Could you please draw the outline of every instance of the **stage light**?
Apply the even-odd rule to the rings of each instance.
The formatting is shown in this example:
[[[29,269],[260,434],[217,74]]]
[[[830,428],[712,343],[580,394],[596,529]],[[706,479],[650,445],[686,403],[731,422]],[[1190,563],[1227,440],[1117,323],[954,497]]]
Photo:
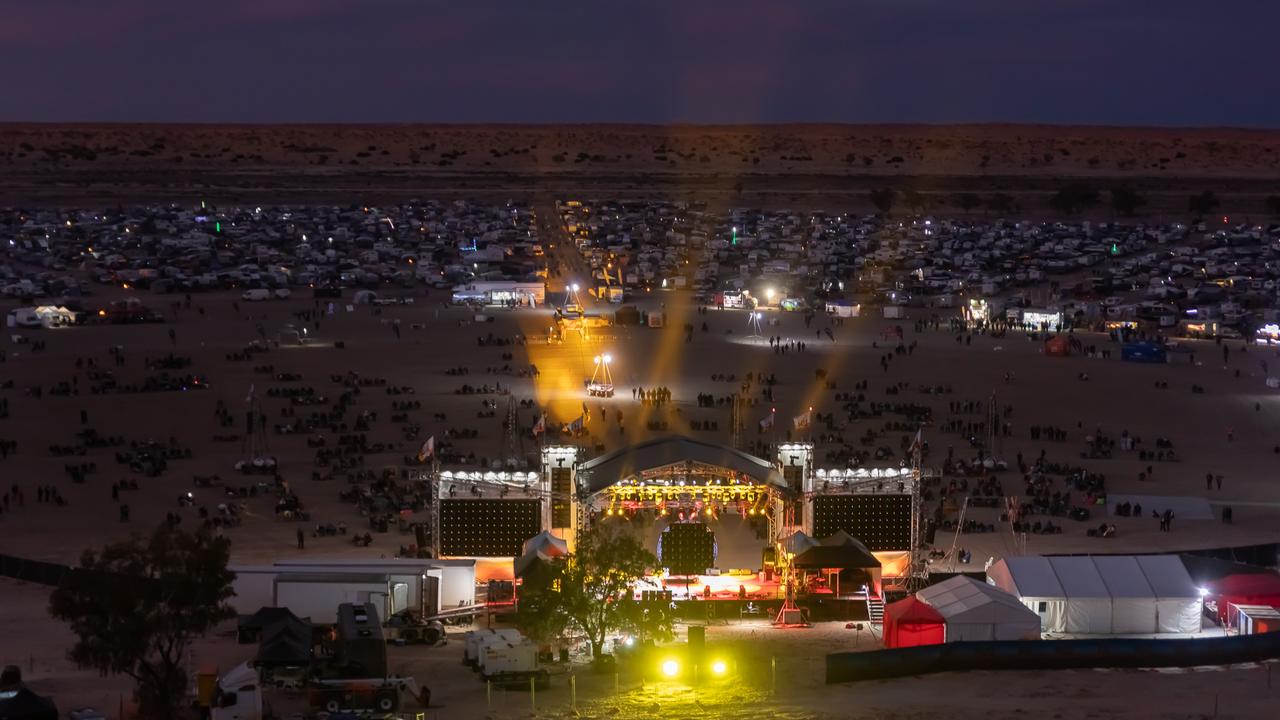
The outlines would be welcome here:
[[[714,675],[718,676],[722,676],[726,674],[728,669],[727,664],[722,660],[716,660],[711,665],[711,670]]]
[[[627,647],[633,647],[635,643],[635,638],[629,635],[624,641],[624,645]]]
[[[672,678],[676,677],[680,671],[680,665],[678,661],[673,659],[668,659],[662,663],[661,668],[662,673],[667,677]]]

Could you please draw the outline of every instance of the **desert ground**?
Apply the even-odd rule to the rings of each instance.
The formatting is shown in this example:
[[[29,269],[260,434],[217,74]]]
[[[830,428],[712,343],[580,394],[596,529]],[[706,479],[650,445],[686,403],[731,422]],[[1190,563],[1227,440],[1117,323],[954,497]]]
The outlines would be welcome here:
[[[870,212],[867,190],[886,186],[923,193],[934,211],[956,213],[955,193],[1003,193],[1014,197],[1020,212],[1041,217],[1052,211],[1046,199],[1067,181],[1087,182],[1103,189],[1120,185],[1139,190],[1148,200],[1142,216],[1175,219],[1187,213],[1187,196],[1208,190],[1222,198],[1222,211],[1242,217],[1266,218],[1266,198],[1277,193],[1280,132],[1227,128],[1187,129],[982,125],[812,125],[728,126],[572,125],[557,126],[307,125],[251,126],[207,125],[52,125],[0,124],[0,203],[21,206],[207,200],[222,204],[305,202],[388,202],[410,198],[532,199],[552,195],[693,199],[740,206],[822,208]]]
[[[594,354],[612,353],[617,397],[589,401],[588,446],[614,448],[652,436],[649,423],[666,423],[668,432],[728,443],[729,410],[697,406],[696,394],[729,395],[749,372],[775,375],[773,402],[761,397],[748,413],[747,444],[785,440],[792,417],[807,409],[840,415],[835,395],[865,381],[868,401],[932,405],[928,465],[938,465],[951,446],[958,458],[972,455],[965,437],[942,430],[945,422],[982,420],[982,415],[949,412],[951,401],[996,401],[1012,407],[1010,435],[1000,439],[1001,456],[1045,457],[1104,473],[1109,491],[1155,497],[1206,497],[1216,510],[1232,506],[1236,521],[1178,519],[1167,534],[1151,518],[1094,518],[1084,523],[1065,520],[1062,535],[1030,536],[1023,547],[992,510],[973,510],[968,517],[997,525],[997,533],[954,536],[939,532],[937,548],[966,547],[975,561],[955,568],[979,572],[985,559],[1015,553],[1163,551],[1280,541],[1280,515],[1274,487],[1280,394],[1266,387],[1263,363],[1280,364],[1276,351],[1232,342],[1228,359],[1213,342],[1195,342],[1168,365],[1125,364],[1105,335],[1079,333],[1083,343],[1113,350],[1110,359],[1047,357],[1023,335],[958,337],[900,320],[910,352],[896,354],[881,334],[892,322],[867,316],[831,326],[820,317],[808,328],[799,314],[769,312],[762,333],[805,345],[782,354],[750,332],[744,312],[699,310],[685,293],[653,293],[640,305],[668,312],[666,328],[618,326],[560,344],[543,343],[550,310],[487,310],[493,322],[476,322],[474,311],[445,306],[442,293],[419,294],[413,305],[328,307],[300,295],[285,301],[248,303],[229,293],[145,298],[170,317],[164,324],[5,332],[2,371],[9,416],[0,420],[0,438],[17,442],[17,451],[0,460],[4,490],[20,487],[26,500],[0,515],[0,553],[72,564],[83,549],[148,531],[175,512],[185,528],[198,524],[197,508],[225,501],[221,489],[193,487],[192,476],[219,474],[229,485],[242,483],[231,466],[242,457],[241,443],[215,437],[240,430],[221,426],[214,411],[219,400],[238,418],[252,386],[271,425],[327,408],[343,388],[330,377],[352,372],[387,385],[363,387],[347,418],[371,410],[370,439],[388,444],[388,452],[363,458],[366,470],[398,466],[430,435],[445,449],[495,460],[536,456],[537,443],[528,430],[543,407],[553,427],[579,417]],[[629,685],[615,698],[611,680],[582,679],[579,713],[587,717],[726,716],[756,710],[786,717],[1015,717],[1054,706],[1054,717],[1212,717],[1215,696],[1222,717],[1268,717],[1265,667],[1198,672],[969,673],[819,690],[821,656],[856,644],[842,624],[788,634],[759,626],[763,650],[780,656],[787,680],[774,698],[745,685],[694,696],[673,685]],[[0,589],[0,630],[7,662],[20,661],[34,689],[54,694],[61,708],[92,704],[114,710],[129,682],[75,670],[65,660],[69,631],[45,616],[48,589],[5,580]],[[271,497],[247,498],[244,524],[227,529],[236,563],[263,563],[290,556],[390,557],[410,536],[377,534],[369,548],[355,548],[344,538],[307,538],[305,550],[295,547],[296,522],[275,517]],[[457,663],[460,642],[441,649],[395,649],[392,664],[430,680],[441,717],[527,717],[528,695],[514,694],[486,709],[484,687]],[[345,479],[313,480],[314,454],[305,434],[269,435],[270,451],[316,521],[365,527],[354,507],[337,498]],[[138,477],[114,461],[115,448],[88,449],[84,455],[55,456],[50,446],[73,445],[84,428],[134,441],[156,440],[191,449],[158,477]],[[127,385],[153,374],[145,361],[171,354],[189,357],[206,390],[92,394],[89,359]],[[1175,444],[1178,462],[1142,462],[1130,451],[1109,459],[1081,460],[1087,434],[1118,436],[1125,429],[1151,447],[1158,436]],[[192,662],[230,667],[245,651],[222,635],[197,646]],[[228,359],[255,339],[275,340],[287,325],[309,328],[307,345],[282,344],[247,360]],[[295,408],[271,390],[310,386],[328,402]],[[633,401],[631,388],[669,387],[675,402],[657,409]],[[408,415],[422,430],[410,440],[392,419],[392,402],[420,401]],[[537,713],[551,717],[567,710],[567,681],[558,680]],[[501,425],[509,397],[535,403],[518,411],[522,430],[509,439]],[[896,417],[837,422],[849,441]],[[1033,424],[1067,430],[1063,442],[1032,441]],[[1118,525],[1117,537],[1101,541],[1084,533],[1103,519]],[[712,643],[742,640],[743,627],[711,628]],[[1021,494],[1021,478],[1015,470],[997,475],[1007,494]],[[511,394],[457,394],[462,385],[498,385]],[[53,486],[66,504],[36,503],[37,486]],[[110,485],[128,477],[140,486],[112,502]],[[83,483],[72,482],[66,466],[96,463]],[[778,412],[772,433],[755,428],[772,407]],[[877,443],[897,449],[903,432],[885,432]],[[824,464],[823,426],[814,423],[819,466]],[[1222,489],[1205,490],[1205,473],[1224,475]],[[719,423],[716,431],[691,431],[691,421]],[[951,394],[923,394],[923,386],[950,386]],[[92,300],[104,302],[130,290],[110,289]],[[119,521],[118,503],[130,504],[130,522]],[[449,439],[463,429],[478,431],[475,439]],[[193,494],[196,507],[180,507],[177,498]],[[488,399],[498,403],[492,417],[481,417]],[[280,372],[300,375],[294,382],[272,380]],[[532,363],[540,371],[536,378],[519,374]],[[387,387],[412,389],[412,394],[388,395]]]

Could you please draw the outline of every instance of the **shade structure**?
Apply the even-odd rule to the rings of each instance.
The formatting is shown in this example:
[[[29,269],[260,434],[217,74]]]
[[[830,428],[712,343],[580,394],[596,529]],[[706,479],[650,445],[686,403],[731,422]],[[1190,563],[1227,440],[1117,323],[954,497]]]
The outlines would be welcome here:
[[[1230,605],[1261,605],[1280,607],[1280,575],[1274,572],[1260,573],[1234,574],[1206,583],[1206,590],[1209,596],[1216,601],[1219,620],[1225,624],[1234,624],[1235,620],[1230,614]]]
[[[1045,632],[1083,634],[1150,634],[1199,632],[1203,602],[1178,556],[1140,556],[1010,557],[997,562],[988,572],[988,582],[1012,594],[1039,615]]]
[[[555,558],[569,555],[567,542],[563,539],[553,535],[548,531],[543,531],[523,544],[524,551],[522,555],[513,560],[514,577],[524,577],[544,567]]]
[[[935,609],[945,622],[945,642],[978,641],[1035,640],[1041,637],[1040,617],[1015,597],[991,585],[964,575],[959,575],[920,591],[916,597]]]
[[[944,619],[935,608],[913,596],[909,597],[885,606],[883,638],[886,648],[899,648],[933,644],[942,644],[945,640],[945,628]]]
[[[797,530],[780,541],[780,545],[785,552],[794,555],[798,555],[808,549],[820,544],[802,531]]]
[[[308,666],[312,660],[312,633],[310,624],[296,619],[283,619],[263,629],[255,662],[259,666]]]

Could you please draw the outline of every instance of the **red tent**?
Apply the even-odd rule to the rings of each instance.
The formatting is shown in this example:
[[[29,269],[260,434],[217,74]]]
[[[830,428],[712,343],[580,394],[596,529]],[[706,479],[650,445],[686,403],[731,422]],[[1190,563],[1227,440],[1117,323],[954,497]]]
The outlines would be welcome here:
[[[1276,607],[1280,607],[1280,574],[1272,572],[1263,573],[1246,573],[1229,575],[1206,583],[1207,593],[1217,601],[1219,621],[1225,624],[1229,619],[1229,608],[1231,604],[1262,605]]]
[[[1045,342],[1044,347],[1045,354],[1051,356],[1068,356],[1071,352],[1071,347],[1069,339],[1063,335],[1056,335]]]
[[[943,618],[932,606],[912,596],[885,606],[883,633],[884,644],[888,648],[898,648],[932,644],[942,644],[945,640],[945,623]]]

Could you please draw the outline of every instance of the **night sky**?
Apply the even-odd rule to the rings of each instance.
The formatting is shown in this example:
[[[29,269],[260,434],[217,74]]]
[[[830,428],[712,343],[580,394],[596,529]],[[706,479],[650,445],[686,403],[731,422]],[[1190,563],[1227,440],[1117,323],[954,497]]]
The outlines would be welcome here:
[[[308,122],[1031,122],[1099,124],[1280,126],[1280,61],[1274,38],[1280,14],[1277,0],[862,0],[767,2],[636,1],[514,2],[403,0],[0,0],[0,121]]]

